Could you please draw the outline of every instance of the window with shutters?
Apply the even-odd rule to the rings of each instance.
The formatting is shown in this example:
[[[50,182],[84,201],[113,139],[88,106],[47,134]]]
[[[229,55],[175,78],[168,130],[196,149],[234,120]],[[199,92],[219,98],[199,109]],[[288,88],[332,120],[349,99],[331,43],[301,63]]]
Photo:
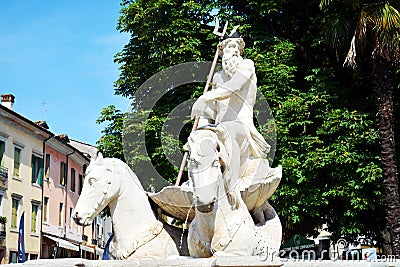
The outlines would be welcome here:
[[[31,163],[32,171],[32,178],[31,182],[34,183],[41,185],[43,184],[43,172],[44,168],[43,163],[43,158],[36,155],[37,154],[32,154],[31,160],[32,159]]]
[[[63,203],[59,203],[59,211],[58,218],[59,220],[58,225],[61,226],[63,225],[63,215],[64,205]]]
[[[76,188],[75,190],[76,186],[76,172],[74,168],[71,168],[71,181],[70,190],[73,192],[75,192]]]
[[[46,154],[45,161],[45,178],[49,178],[50,176],[50,154]]]
[[[72,229],[73,223],[72,214],[73,216],[73,209],[71,206],[70,209],[69,214],[70,212],[69,217],[69,228]]]
[[[5,150],[5,142],[2,140],[0,140],[0,166],[4,166]]]
[[[12,229],[16,229],[18,225],[18,215],[20,200],[16,198],[12,198],[12,206],[11,223],[11,227]]]
[[[38,220],[38,214],[39,206],[36,204],[32,204],[31,219],[31,233],[37,233],[38,223],[37,218]]]
[[[44,222],[48,222],[49,206],[49,197],[44,197],[43,210],[43,220]]]
[[[78,188],[78,194],[80,195],[82,191],[83,185],[83,176],[80,174],[79,173],[78,180],[79,180],[78,183],[79,183]]]
[[[0,139],[0,180],[7,180],[8,178],[8,168],[6,168],[4,164],[5,164],[5,141],[4,141]]]
[[[18,252],[16,251],[10,251],[9,262],[10,263],[18,263]]]
[[[60,184],[61,186],[65,186],[66,174],[66,163],[64,162],[60,162]]]
[[[22,148],[18,147],[19,146],[14,146],[14,163],[13,176],[16,177],[20,177],[20,172],[21,160]]]

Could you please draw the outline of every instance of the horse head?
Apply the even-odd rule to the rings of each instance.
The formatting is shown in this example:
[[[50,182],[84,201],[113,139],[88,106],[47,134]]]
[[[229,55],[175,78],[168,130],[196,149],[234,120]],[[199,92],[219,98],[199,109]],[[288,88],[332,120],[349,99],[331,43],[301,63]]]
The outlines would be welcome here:
[[[85,179],[80,197],[79,198],[73,213],[73,220],[79,225],[90,225],[95,217],[107,206],[118,192],[119,188],[117,184],[117,180],[113,179],[115,175],[115,169],[112,163],[111,159],[104,159],[101,153],[99,151],[91,160],[89,165],[86,170]]]
[[[217,134],[210,130],[197,130],[190,134],[186,148],[189,152],[188,164],[189,168],[189,177],[193,185],[194,191],[195,204],[198,211],[205,213],[210,212],[214,209],[214,205],[218,198],[218,191],[220,186],[226,186],[223,175],[226,168],[227,156],[226,152],[222,144],[219,142]]]

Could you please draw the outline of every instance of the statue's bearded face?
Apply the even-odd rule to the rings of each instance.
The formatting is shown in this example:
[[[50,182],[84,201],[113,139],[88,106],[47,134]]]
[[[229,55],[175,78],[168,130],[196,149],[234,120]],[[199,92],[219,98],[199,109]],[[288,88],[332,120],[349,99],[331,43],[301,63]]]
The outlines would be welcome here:
[[[240,46],[238,41],[234,39],[228,39],[227,42],[223,48],[222,64],[223,70],[228,77],[232,77],[236,72],[239,64],[243,59],[240,54]]]

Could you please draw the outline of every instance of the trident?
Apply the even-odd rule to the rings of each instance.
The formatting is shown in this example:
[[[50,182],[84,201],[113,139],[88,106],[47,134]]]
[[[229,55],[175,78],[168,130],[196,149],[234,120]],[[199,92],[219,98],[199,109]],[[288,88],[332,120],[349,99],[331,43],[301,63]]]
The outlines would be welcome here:
[[[217,47],[213,61],[208,75],[206,83],[203,92],[204,95],[208,90],[215,69],[219,54],[218,49],[218,47]],[[188,153],[189,152],[185,151],[180,167],[177,179],[175,185],[179,186],[182,176],[186,163],[188,157]],[[228,22],[225,23],[222,33],[218,32],[219,26],[219,21],[217,17],[214,29],[213,34],[222,38],[225,36],[228,24]],[[191,131],[195,131],[197,129],[200,117],[196,117],[196,118]],[[235,26],[232,31],[230,35],[236,31],[239,26]]]

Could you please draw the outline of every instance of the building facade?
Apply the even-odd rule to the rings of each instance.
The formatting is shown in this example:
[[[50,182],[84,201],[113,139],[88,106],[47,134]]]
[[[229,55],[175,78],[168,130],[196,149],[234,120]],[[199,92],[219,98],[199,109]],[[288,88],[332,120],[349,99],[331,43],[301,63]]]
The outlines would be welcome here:
[[[98,252],[103,250],[98,246],[97,224],[85,227],[76,225],[71,218],[72,213],[80,194],[84,180],[84,174],[90,158],[88,151],[93,152],[97,151],[96,147],[76,141],[70,141],[66,135],[57,136],[50,132],[45,122],[33,122],[17,113],[13,109],[14,95],[2,95],[2,105],[0,105],[0,263],[17,263],[18,231],[21,217],[24,213],[25,249],[27,259],[70,257],[81,257],[89,259],[96,259]],[[94,221],[104,222],[100,218]],[[83,153],[80,149],[87,150]]]
[[[104,220],[99,214],[95,219],[91,225],[84,227],[83,231],[81,247],[81,257],[89,259],[101,259],[103,253],[103,249],[105,245],[104,239],[106,238],[106,233],[104,232],[105,224],[107,225],[108,229],[112,229],[111,223],[111,219]],[[69,139],[68,142],[70,145],[79,151],[84,155],[89,158],[93,157],[98,151],[97,147],[75,140]],[[79,193],[81,192],[83,184],[80,183]]]
[[[15,98],[11,95],[2,95],[2,105],[0,107],[0,163],[1,168],[0,195],[0,214],[7,218],[7,222],[4,226],[4,233],[1,239],[0,250],[0,255],[1,263],[13,263],[17,261],[18,241],[18,233],[19,225],[22,214],[24,215],[25,248],[27,259],[34,259],[39,258],[41,238],[40,232],[41,228],[42,200],[42,175],[43,171],[44,143],[52,136],[51,132],[16,113],[12,109],[12,105]]]
[[[94,257],[95,248],[82,245],[83,237],[85,233],[83,227],[76,225],[71,218],[73,210],[78,200],[82,188],[85,169],[89,163],[89,159],[68,143],[68,136],[62,135],[56,136],[47,142],[45,148],[44,180],[43,189],[43,202],[42,253],[41,258],[48,258],[79,257],[83,255],[90,258],[89,252],[93,254],[91,257]]]

